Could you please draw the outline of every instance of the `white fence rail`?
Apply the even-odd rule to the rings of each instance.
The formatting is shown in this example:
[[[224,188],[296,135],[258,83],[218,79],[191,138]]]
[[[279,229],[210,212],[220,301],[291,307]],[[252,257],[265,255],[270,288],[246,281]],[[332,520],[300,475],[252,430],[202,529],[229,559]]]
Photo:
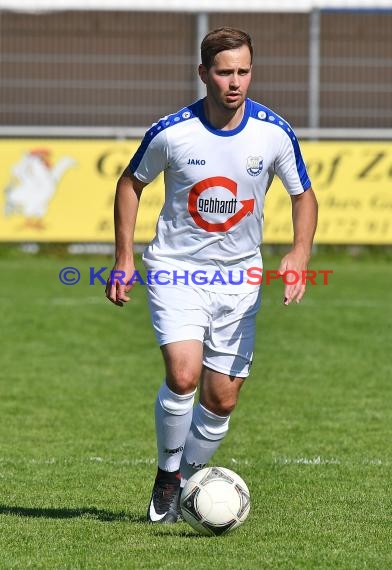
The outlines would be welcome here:
[[[106,11],[165,11],[198,13],[205,12],[244,12],[244,0],[189,0],[185,2],[181,0],[110,0],[85,0],[81,2],[77,0],[0,0],[0,9],[29,12],[75,10]],[[392,0],[264,0],[246,0],[246,12],[308,12],[314,9],[381,9],[392,8]]]
[[[65,139],[114,139],[118,140],[141,139],[148,127],[88,127],[66,126],[0,126],[0,138]],[[361,140],[372,141],[392,140],[392,128],[386,129],[372,129],[352,128],[348,129],[330,128],[296,128],[296,134],[300,139],[309,140]]]

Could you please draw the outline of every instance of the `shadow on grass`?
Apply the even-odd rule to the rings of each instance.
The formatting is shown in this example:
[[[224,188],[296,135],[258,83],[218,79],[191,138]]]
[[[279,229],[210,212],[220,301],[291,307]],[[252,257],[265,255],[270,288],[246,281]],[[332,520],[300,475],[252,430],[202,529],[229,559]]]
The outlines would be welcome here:
[[[146,522],[145,517],[125,512],[114,512],[92,508],[77,508],[73,509],[65,508],[41,508],[0,505],[0,514],[11,515],[23,517],[38,518],[64,519],[79,518],[98,520],[104,522],[128,522],[139,523]]]
[[[77,508],[73,509],[65,508],[41,508],[0,505],[0,515],[7,515],[31,518],[64,519],[80,518],[90,520],[97,520],[103,522],[117,522],[142,523],[153,532],[152,534],[160,536],[173,536],[194,539],[212,538],[203,536],[194,532],[184,523],[172,525],[161,525],[151,524],[146,521],[146,517],[130,513],[123,512],[114,512],[92,508]]]

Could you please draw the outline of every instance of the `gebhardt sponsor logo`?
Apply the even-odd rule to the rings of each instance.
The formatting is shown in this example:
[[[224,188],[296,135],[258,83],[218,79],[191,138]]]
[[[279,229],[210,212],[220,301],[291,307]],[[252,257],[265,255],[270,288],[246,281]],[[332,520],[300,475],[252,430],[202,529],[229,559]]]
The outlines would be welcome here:
[[[236,182],[228,178],[221,176],[217,176],[202,180],[193,186],[189,193],[188,202],[188,210],[194,221],[199,227],[209,232],[223,232],[228,230],[238,223],[247,215],[253,213],[255,199],[238,200],[237,195],[237,186]],[[212,219],[205,214],[222,214],[229,215],[223,221],[220,216]],[[208,190],[218,195],[210,196],[211,192],[203,196]],[[231,193],[227,198],[223,197],[227,190]],[[239,203],[241,205],[238,210]]]
[[[204,198],[199,197],[198,202],[198,212],[215,213],[232,213],[236,211],[237,199],[235,198],[228,200],[220,200],[217,198]]]

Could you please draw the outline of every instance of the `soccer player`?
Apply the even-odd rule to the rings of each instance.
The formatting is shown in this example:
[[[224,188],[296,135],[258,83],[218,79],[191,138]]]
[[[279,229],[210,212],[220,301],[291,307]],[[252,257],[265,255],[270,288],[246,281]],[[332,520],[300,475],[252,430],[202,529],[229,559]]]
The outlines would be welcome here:
[[[252,361],[255,336],[255,319],[260,303],[260,279],[250,278],[263,265],[259,247],[262,240],[263,210],[265,195],[275,174],[281,179],[291,198],[294,237],[292,249],[282,259],[279,272],[292,271],[302,275],[309,262],[317,217],[317,204],[295,134],[286,121],[268,108],[248,98],[247,93],[251,81],[253,49],[250,36],[243,31],[225,27],[210,31],[202,41],[199,75],[206,88],[206,97],[153,124],[117,184],[115,203],[115,271],[123,271],[124,279],[108,279],[106,295],[115,304],[121,306],[128,301],[135,267],[132,253],[133,237],[140,197],[144,188],[163,171],[165,183],[165,201],[157,224],[156,235],[144,252],[143,259],[149,275],[148,295],[152,322],[165,364],[166,377],[157,395],[155,410],[158,468],[147,515],[150,522],[169,523],[177,522],[180,484],[209,462],[228,431],[230,418]],[[284,286],[284,305],[300,301],[306,289],[300,278],[296,284]],[[199,401],[195,403],[196,390],[200,387]]]

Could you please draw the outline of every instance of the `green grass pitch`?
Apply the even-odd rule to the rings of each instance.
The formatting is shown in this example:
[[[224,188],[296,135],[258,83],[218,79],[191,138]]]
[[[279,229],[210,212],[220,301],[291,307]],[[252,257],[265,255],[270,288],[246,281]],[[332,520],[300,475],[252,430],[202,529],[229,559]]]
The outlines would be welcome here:
[[[341,253],[314,255],[312,269],[332,269],[329,286],[310,286],[300,306],[282,306],[282,286],[276,283],[264,288],[263,306],[258,316],[257,345],[252,373],[244,388],[227,437],[213,462],[239,472],[251,490],[251,512],[246,523],[228,537],[200,537],[185,523],[167,527],[147,525],[144,518],[156,468],[153,410],[155,394],[163,378],[163,367],[148,316],[145,288],[138,286],[129,305],[120,310],[104,299],[103,285],[89,286],[89,267],[111,266],[110,258],[12,254],[8,250],[1,253],[0,404],[0,568],[87,569],[331,569],[384,569],[392,567],[391,433],[392,419],[392,335],[392,266],[389,257],[366,255],[355,260]],[[65,286],[59,282],[58,273],[65,265],[78,267],[82,275],[79,285]],[[266,268],[276,269],[279,259],[266,257]]]

